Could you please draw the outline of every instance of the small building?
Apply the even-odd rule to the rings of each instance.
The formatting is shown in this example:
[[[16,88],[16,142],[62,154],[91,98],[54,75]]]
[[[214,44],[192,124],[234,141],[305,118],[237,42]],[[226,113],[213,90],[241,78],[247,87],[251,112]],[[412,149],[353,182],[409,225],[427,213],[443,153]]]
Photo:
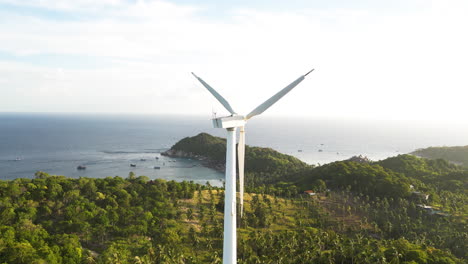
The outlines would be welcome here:
[[[437,211],[431,206],[426,205],[422,204],[418,204],[417,206],[421,208],[428,213],[432,215],[439,211]]]
[[[368,164],[372,162],[372,160],[371,160],[366,156],[360,155],[358,156],[354,156],[350,158],[347,160],[345,161],[350,161],[360,163],[364,163]]]
[[[430,210],[428,209],[432,210],[433,208],[434,207],[422,204],[418,204],[417,206],[424,209],[427,209]]]
[[[450,214],[440,211],[435,213],[436,216],[445,217],[449,217],[450,215]]]
[[[431,215],[435,213],[436,212],[432,206],[423,204],[418,204],[418,207],[422,209],[429,214],[431,214]]]
[[[314,191],[310,190],[306,190],[305,192],[304,190],[304,194],[306,194],[310,196],[314,196],[317,195]]]
[[[426,212],[431,215],[441,216],[442,217],[447,217],[451,215],[443,211],[439,210],[437,210],[431,206],[426,205],[422,204],[418,204],[417,206],[421,208]]]
[[[410,193],[415,197],[421,198],[426,200],[426,202],[429,198],[429,195],[418,191],[414,191]]]

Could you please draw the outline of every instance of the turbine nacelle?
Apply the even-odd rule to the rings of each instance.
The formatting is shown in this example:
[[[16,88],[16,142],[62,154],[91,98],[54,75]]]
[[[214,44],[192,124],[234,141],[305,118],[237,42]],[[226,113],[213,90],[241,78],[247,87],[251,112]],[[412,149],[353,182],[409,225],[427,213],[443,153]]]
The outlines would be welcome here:
[[[227,129],[232,128],[244,126],[246,122],[244,116],[238,115],[232,115],[230,116],[220,117],[212,119],[214,129],[215,128],[223,128]]]

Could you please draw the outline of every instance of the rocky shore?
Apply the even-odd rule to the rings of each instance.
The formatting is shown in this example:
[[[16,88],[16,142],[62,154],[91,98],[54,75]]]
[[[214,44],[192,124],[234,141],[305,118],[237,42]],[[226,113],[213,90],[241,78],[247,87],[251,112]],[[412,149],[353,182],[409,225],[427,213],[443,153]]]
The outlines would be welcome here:
[[[188,158],[197,160],[201,162],[203,166],[214,169],[220,172],[224,173],[225,171],[225,164],[220,163],[212,160],[207,157],[199,155],[197,155],[180,150],[179,150],[170,149],[166,151],[161,153],[162,156],[165,156],[177,158]]]

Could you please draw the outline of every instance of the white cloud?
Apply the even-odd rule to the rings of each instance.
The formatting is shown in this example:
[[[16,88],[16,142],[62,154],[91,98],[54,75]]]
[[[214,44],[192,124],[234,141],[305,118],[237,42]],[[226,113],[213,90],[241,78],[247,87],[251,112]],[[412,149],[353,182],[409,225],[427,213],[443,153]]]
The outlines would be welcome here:
[[[17,6],[30,7],[42,8],[51,10],[70,11],[85,11],[90,12],[100,10],[98,11],[102,11],[111,8],[122,8],[127,6],[127,1],[121,0],[101,0],[97,1],[91,0],[0,0],[0,3],[13,5]]]
[[[86,56],[105,61],[109,65],[90,69],[83,69],[31,66],[26,63],[19,64],[3,63],[0,81],[3,87],[9,87],[11,99],[6,105],[0,98],[0,111],[43,108],[47,105],[51,110],[72,111],[118,111],[170,113],[208,113],[212,107],[222,109],[188,74],[194,71],[221,92],[239,112],[247,112],[278,90],[314,66],[318,69],[311,76],[267,114],[293,114],[320,116],[355,116],[402,119],[461,118],[466,111],[463,101],[466,97],[467,35],[462,33],[468,22],[464,15],[468,9],[462,1],[435,1],[431,9],[395,14],[376,14],[364,9],[303,10],[296,12],[273,12],[244,9],[233,10],[230,18],[215,21],[200,15],[201,8],[196,6],[183,6],[161,1],[139,1],[134,4],[123,1],[29,1],[20,3],[51,9],[102,15],[73,20],[55,20],[42,17],[7,14],[0,25],[1,51],[22,56],[33,54],[54,54]],[[17,91],[30,91],[47,103],[35,108],[35,103],[22,104]],[[20,1],[7,1],[16,4]]]

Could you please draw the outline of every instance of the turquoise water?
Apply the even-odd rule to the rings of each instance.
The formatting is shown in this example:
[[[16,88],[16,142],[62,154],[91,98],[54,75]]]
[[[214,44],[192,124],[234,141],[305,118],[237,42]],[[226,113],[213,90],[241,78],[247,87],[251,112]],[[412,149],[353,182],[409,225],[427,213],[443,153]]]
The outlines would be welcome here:
[[[212,185],[221,186],[223,174],[205,167],[193,160],[162,157],[159,153],[168,149],[181,138],[194,135],[209,127],[198,121],[184,118],[133,116],[52,115],[38,114],[1,114],[0,119],[0,179],[31,178],[37,170],[56,175],[64,175],[68,177],[99,177],[116,176],[127,177],[129,173],[133,172],[137,175],[144,175],[152,179],[160,178],[180,181],[184,180],[205,183],[209,181]],[[79,165],[87,166],[86,170],[76,170]],[[156,165],[161,169],[153,169]],[[136,168],[129,165],[135,164]]]

